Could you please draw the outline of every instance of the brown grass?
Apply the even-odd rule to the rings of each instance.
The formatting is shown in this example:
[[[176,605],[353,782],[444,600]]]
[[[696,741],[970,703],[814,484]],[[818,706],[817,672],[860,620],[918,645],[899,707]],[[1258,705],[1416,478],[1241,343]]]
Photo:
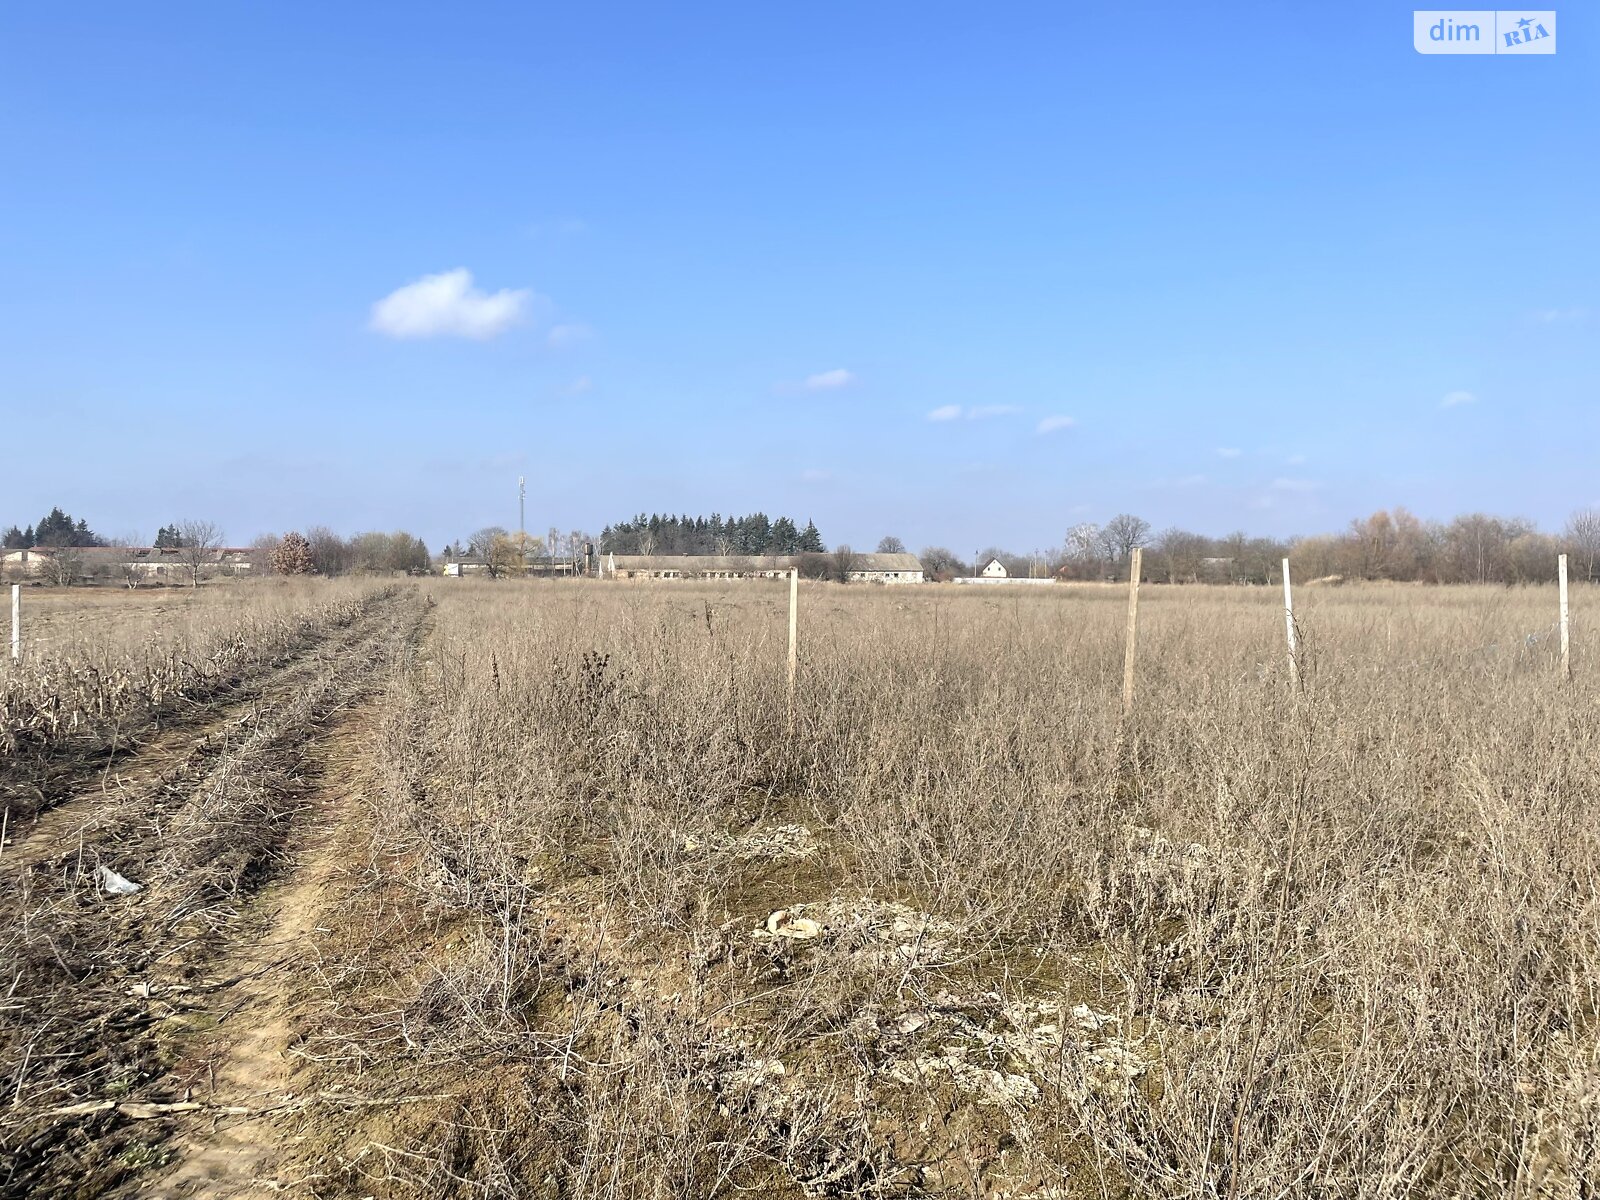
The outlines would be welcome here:
[[[1598,594],[1576,593],[1575,681],[1558,678],[1553,588],[1304,587],[1298,596],[1303,689],[1289,687],[1278,595],[1261,589],[1150,588],[1142,595],[1137,710],[1119,722],[1124,594],[1118,589],[803,588],[800,691],[792,731],[784,695],[785,588],[433,582],[432,635],[377,705],[365,853],[327,906],[314,964],[322,982],[296,1048],[302,1094],[351,1096],[305,1117],[279,1182],[316,1196],[703,1197],[738,1195],[1592,1197],[1600,1167],[1600,983],[1600,779]],[[231,822],[260,791],[241,758]],[[184,872],[217,858],[197,828]],[[44,970],[51,944],[33,938],[29,970]]]
[[[1149,588],[1142,603],[1138,711],[1119,729],[1122,593],[1098,588],[979,592],[805,588],[798,732],[786,729],[782,591],[761,587],[502,585],[443,584],[432,650],[389,696],[367,904],[410,946],[383,974],[329,975],[335,1013],[314,1042],[369,1089],[460,1094],[459,1102],[354,1124],[327,1143],[349,1165],[333,1190],[387,1195],[699,1196],[757,1194],[1592,1196],[1600,1106],[1594,990],[1599,971],[1595,637],[1580,634],[1576,683],[1556,678],[1553,590],[1356,587],[1302,592],[1303,693],[1288,688],[1277,596],[1252,589]]]

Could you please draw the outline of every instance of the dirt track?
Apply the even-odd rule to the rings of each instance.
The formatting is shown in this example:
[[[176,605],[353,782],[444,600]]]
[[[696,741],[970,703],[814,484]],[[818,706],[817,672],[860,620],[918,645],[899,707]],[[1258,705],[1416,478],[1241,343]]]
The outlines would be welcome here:
[[[414,652],[427,632],[428,608],[414,593],[376,599],[359,619],[233,691],[222,703],[121,752],[98,772],[83,773],[38,820],[16,829],[0,863],[0,960],[6,962],[0,1018],[0,1196],[246,1196],[278,1193],[272,1155],[285,1136],[279,1125],[305,1105],[291,1090],[294,1014],[305,1002],[306,942],[316,929],[325,885],[340,862],[341,823],[358,817],[364,718],[391,669]],[[135,896],[107,895],[95,876],[101,866],[141,885]]]

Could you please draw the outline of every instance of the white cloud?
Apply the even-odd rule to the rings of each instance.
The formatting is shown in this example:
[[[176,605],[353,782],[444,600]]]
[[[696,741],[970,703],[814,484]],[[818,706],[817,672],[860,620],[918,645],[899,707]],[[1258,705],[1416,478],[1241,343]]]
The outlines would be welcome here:
[[[369,327],[374,331],[399,339],[454,336],[487,341],[525,319],[532,295],[531,291],[504,289],[490,295],[474,287],[470,270],[462,268],[427,276],[399,288],[373,305]]]
[[[1193,474],[1180,477],[1173,481],[1175,487],[1189,487],[1205,485],[1208,481],[1208,477],[1203,474]]]
[[[1240,457],[1243,453],[1240,448],[1228,447],[1223,447],[1216,450],[1217,455],[1223,458],[1232,459]]]
[[[935,409],[927,414],[927,419],[934,421],[948,421],[960,419],[979,420],[1018,414],[1023,410],[1017,405],[1005,404],[997,404],[970,406],[965,407],[955,404],[948,404]]]
[[[1286,465],[1294,466],[1303,465],[1307,460],[1307,456],[1303,454],[1293,454],[1285,459]]]
[[[587,374],[579,377],[570,384],[568,388],[569,393],[575,395],[584,394],[590,392],[593,388],[593,381]]]
[[[1589,315],[1589,310],[1581,307],[1563,309],[1553,308],[1538,310],[1530,314],[1532,320],[1541,324],[1576,324],[1585,322]]]
[[[856,376],[847,369],[839,368],[814,374],[806,378],[803,384],[804,389],[812,391],[834,390],[848,386],[856,382]]]
[[[592,339],[594,335],[593,328],[579,323],[557,324],[549,330],[546,340],[548,345],[554,349],[566,348]]]
[[[1036,428],[1037,433],[1043,435],[1074,427],[1076,423],[1075,419],[1069,416],[1061,415],[1053,415],[1045,418],[1039,422]]]
[[[1274,479],[1269,486],[1275,491],[1294,493],[1309,493],[1315,491],[1321,486],[1318,482],[1305,479],[1280,477]]]
[[[1477,399],[1476,395],[1468,391],[1458,390],[1446,394],[1440,402],[1440,407],[1446,409],[1475,403]]]
[[[812,483],[829,481],[832,477],[832,472],[822,468],[809,468],[802,471],[800,478],[804,482]]]

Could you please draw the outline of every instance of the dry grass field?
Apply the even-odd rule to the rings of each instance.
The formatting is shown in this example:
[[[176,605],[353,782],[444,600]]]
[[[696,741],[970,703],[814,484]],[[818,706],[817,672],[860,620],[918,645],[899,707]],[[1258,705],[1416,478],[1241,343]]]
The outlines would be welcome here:
[[[221,606],[201,595],[180,640],[115,615],[69,654],[1,675],[11,841],[0,858],[0,1190],[12,1195],[439,1197],[1568,1197],[1600,1196],[1600,637],[1600,595],[1577,592],[1573,682],[1557,673],[1554,588],[1347,587],[1299,591],[1302,689],[1289,686],[1278,595],[1263,590],[1148,587],[1141,599],[1136,711],[1121,722],[1122,590],[802,587],[799,696],[785,705],[786,588],[439,582],[240,591]],[[100,866],[143,886],[136,895],[107,895]]]

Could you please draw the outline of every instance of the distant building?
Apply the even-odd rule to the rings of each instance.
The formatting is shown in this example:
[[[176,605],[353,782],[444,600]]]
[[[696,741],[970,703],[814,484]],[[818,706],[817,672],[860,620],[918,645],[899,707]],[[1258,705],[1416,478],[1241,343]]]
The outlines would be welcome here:
[[[604,553],[599,556],[598,565],[600,577],[627,580],[657,579],[662,580],[691,579],[709,580],[786,578],[792,570],[801,569],[817,561],[817,556],[783,555],[631,555]],[[921,583],[926,579],[920,559],[909,553],[865,553],[852,556],[846,573],[849,581],[891,584]]]
[[[920,559],[909,553],[862,553],[854,556],[847,577],[852,582],[875,582],[887,584],[921,583],[926,580]]]
[[[1048,584],[1053,582],[1051,578],[1011,577],[1006,567],[997,559],[991,559],[976,576],[963,576],[954,578],[952,582],[959,585],[1027,585]]]
[[[184,558],[182,549],[169,547],[36,547],[0,551],[0,564],[8,573],[29,577],[45,575],[52,564],[63,554],[71,556],[77,563],[77,574],[88,577],[114,575],[125,577],[131,574],[156,579],[168,576],[181,577],[190,575],[190,567]],[[250,548],[224,547],[211,551],[201,572],[244,573],[254,569],[254,553]]]

